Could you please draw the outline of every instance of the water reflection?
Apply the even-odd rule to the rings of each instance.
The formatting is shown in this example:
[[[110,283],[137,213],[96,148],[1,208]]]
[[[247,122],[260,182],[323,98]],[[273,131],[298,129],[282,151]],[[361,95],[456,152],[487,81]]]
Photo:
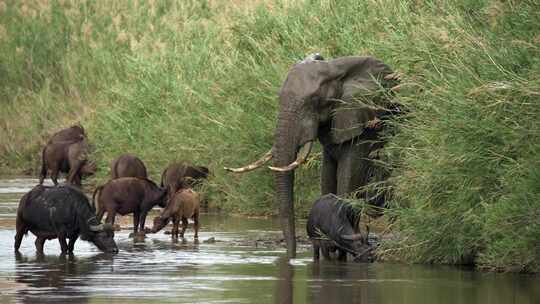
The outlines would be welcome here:
[[[293,303],[293,299],[294,291],[293,286],[294,272],[294,268],[289,262],[286,256],[283,256],[278,259],[276,264],[277,268],[277,280],[274,295],[274,303],[279,304],[289,304]]]
[[[370,280],[374,279],[375,274],[369,271],[369,264],[330,262],[322,262],[318,263],[313,263],[309,266],[311,273],[308,292],[310,303],[318,304],[319,303],[349,303],[356,304],[377,303],[377,299],[373,284],[369,284]]]
[[[60,302],[79,303],[89,303],[89,294],[80,288],[85,286],[87,281],[85,277],[96,271],[99,261],[112,261],[112,256],[104,254],[98,255],[88,258],[78,258],[72,255],[62,255],[58,256],[40,255],[29,257],[24,256],[20,254],[15,254],[15,281],[23,284],[27,287],[17,290],[16,295],[17,302],[28,303],[56,303]]]
[[[76,243],[75,256],[35,255],[34,236],[30,233],[23,241],[21,251],[23,255],[13,255],[13,240],[15,233],[15,212],[20,196],[34,185],[33,181],[8,182],[0,180],[0,245],[0,281],[0,302],[41,303],[247,303],[355,303],[370,304],[411,303],[464,304],[479,303],[502,304],[540,304],[540,278],[536,276],[484,273],[448,267],[437,267],[380,263],[369,264],[328,262],[312,263],[310,247],[300,247],[299,258],[290,262],[285,259],[285,250],[267,239],[280,238],[279,223],[271,219],[257,219],[211,214],[201,214],[200,244],[195,243],[189,229],[185,240],[176,241],[164,233],[150,234],[142,239],[128,238],[130,230],[118,231],[114,236],[121,253],[113,257],[102,253],[90,243],[82,241]],[[46,242],[45,254],[57,254],[60,250],[58,241]]]

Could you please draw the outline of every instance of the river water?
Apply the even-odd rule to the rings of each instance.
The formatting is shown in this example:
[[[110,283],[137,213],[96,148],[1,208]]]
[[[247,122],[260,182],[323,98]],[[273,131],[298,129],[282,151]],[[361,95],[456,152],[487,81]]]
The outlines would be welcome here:
[[[312,262],[308,246],[300,246],[299,258],[288,262],[284,259],[284,249],[262,240],[280,237],[276,220],[233,217],[215,214],[202,214],[199,244],[194,243],[191,226],[186,233],[186,241],[173,243],[169,235],[162,233],[148,235],[145,240],[129,238],[129,230],[120,230],[115,236],[120,252],[113,256],[100,253],[92,244],[77,240],[74,256],[61,257],[57,240],[46,241],[44,256],[36,256],[34,244],[35,237],[30,233],[22,240],[21,255],[14,255],[15,214],[19,198],[37,183],[36,179],[22,178],[18,179],[0,179],[0,303],[240,303],[382,303],[426,303],[453,304],[464,303],[517,304],[540,303],[540,277],[527,275],[483,273],[451,267],[408,265],[381,263],[366,264],[354,263]]]

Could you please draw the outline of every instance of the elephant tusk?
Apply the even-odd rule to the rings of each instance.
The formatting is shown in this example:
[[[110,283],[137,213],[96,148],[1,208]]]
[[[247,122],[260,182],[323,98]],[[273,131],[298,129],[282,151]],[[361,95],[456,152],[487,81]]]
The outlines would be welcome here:
[[[239,168],[234,168],[224,167],[225,170],[236,173],[242,173],[246,172],[251,171],[260,167],[270,160],[271,160],[273,156],[272,153],[272,149],[270,149],[262,158],[249,165]]]
[[[311,151],[313,145],[313,141],[310,141],[303,145],[298,154],[298,156],[296,160],[292,163],[284,167],[277,167],[269,166],[269,167],[272,171],[285,172],[293,170],[303,163],[305,162]]]

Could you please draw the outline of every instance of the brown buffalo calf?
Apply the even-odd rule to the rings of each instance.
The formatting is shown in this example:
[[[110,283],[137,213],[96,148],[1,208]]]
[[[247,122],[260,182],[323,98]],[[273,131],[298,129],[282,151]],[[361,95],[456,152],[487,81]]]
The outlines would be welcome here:
[[[157,232],[167,225],[167,224],[172,218],[173,224],[172,236],[177,238],[179,233],[179,223],[182,219],[182,230],[179,237],[183,238],[186,229],[188,225],[188,219],[192,218],[194,222],[194,238],[198,240],[199,219],[200,195],[191,189],[187,188],[188,189],[182,189],[176,192],[158,217],[154,218],[153,227],[151,230],[152,234]]]
[[[122,177],[134,177],[147,178],[147,170],[144,164],[140,159],[133,155],[127,154],[123,154],[114,160],[111,164],[111,178],[114,179]]]
[[[152,181],[147,179],[132,177],[123,177],[109,181],[96,189],[93,195],[93,204],[96,205],[96,194],[97,196],[97,217],[100,221],[106,211],[107,213],[106,223],[114,224],[115,217],[116,213],[123,215],[133,213],[133,223],[134,233],[136,234],[140,225],[140,231],[144,233],[145,220],[148,212],[156,205],[165,207],[166,190],[159,187]]]

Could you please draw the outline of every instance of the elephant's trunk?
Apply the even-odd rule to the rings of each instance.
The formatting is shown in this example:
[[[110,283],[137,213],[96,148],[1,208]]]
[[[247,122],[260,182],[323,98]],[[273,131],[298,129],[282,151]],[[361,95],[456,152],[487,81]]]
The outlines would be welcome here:
[[[287,254],[289,258],[294,258],[296,254],[295,223],[294,202],[294,171],[287,171],[285,172],[275,172],[276,202],[279,206],[281,224],[287,248]],[[297,144],[295,128],[296,115],[294,112],[280,111],[275,136],[275,140],[273,154],[273,167],[280,167],[286,166],[295,160]]]

